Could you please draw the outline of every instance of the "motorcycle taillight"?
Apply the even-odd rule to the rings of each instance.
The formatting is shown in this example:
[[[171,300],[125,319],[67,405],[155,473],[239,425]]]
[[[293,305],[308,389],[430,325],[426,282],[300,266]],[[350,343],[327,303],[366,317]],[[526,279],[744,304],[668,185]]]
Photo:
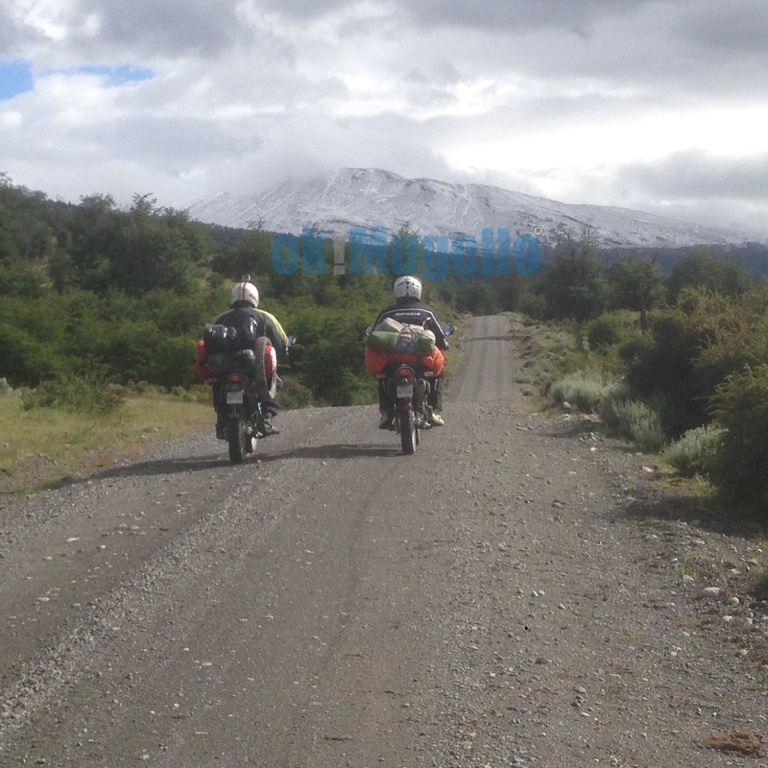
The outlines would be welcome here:
[[[242,382],[242,378],[240,374],[235,373],[231,374],[230,374],[228,378],[229,382],[234,383],[240,383]]]
[[[406,377],[410,375],[410,369],[406,368],[403,368],[399,369],[398,374],[403,377]]]

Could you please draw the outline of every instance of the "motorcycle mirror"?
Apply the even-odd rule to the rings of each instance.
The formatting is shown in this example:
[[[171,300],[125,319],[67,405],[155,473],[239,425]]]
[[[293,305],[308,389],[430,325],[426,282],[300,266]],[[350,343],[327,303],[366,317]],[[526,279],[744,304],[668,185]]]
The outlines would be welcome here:
[[[295,344],[296,340],[296,336],[294,335],[290,335],[289,337],[288,335],[287,345],[289,348],[293,346]]]
[[[368,326],[365,331],[365,335],[368,336],[373,332],[373,328],[372,326]]]
[[[452,324],[448,324],[444,325],[442,330],[443,330],[444,335],[447,336],[451,335],[455,330],[455,326]]]

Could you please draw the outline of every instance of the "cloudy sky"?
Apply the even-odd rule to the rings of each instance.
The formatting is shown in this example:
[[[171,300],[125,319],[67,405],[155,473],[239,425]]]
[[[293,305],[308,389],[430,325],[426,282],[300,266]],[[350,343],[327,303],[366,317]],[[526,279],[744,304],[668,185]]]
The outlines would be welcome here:
[[[276,183],[347,166],[378,167],[406,176],[493,184],[566,202],[620,205],[710,224],[768,227],[768,2],[761,0],[223,0],[5,0],[0,8],[0,170],[16,184],[74,202],[88,194],[111,194],[121,206],[137,194],[152,194],[160,205],[181,208],[215,191],[256,191]]]

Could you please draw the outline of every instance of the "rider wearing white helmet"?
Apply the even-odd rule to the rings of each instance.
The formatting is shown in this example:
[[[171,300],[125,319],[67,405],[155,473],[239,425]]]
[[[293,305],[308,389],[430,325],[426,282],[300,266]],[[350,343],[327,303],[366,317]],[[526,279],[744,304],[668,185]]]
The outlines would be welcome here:
[[[250,275],[244,275],[242,279],[233,286],[230,293],[230,309],[215,319],[213,323],[246,330],[249,337],[268,337],[279,360],[286,360],[288,338],[279,321],[271,314],[258,308],[259,302],[259,291],[250,281]],[[213,404],[217,414],[216,434],[219,439],[226,439],[226,426],[227,420],[221,397],[220,386],[213,385]],[[274,399],[264,401],[265,409],[264,423],[267,430],[272,433],[280,431],[272,426],[272,419],[276,414],[279,407],[279,389]]]
[[[436,346],[441,350],[446,350],[449,346],[442,327],[433,309],[421,303],[422,283],[417,277],[406,275],[396,278],[393,288],[396,303],[382,310],[374,323],[374,327],[388,317],[400,323],[420,326],[434,333]],[[442,408],[444,373],[433,379],[427,403],[431,408],[430,422],[434,425],[442,427],[445,423],[442,414]],[[394,405],[380,381],[379,392],[380,428],[387,429],[391,423]]]

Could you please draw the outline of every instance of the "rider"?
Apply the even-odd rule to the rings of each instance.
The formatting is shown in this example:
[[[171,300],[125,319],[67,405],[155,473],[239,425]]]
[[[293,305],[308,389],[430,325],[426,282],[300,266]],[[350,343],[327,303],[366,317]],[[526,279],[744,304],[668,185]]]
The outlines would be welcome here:
[[[271,314],[258,308],[259,294],[256,286],[251,283],[249,276],[245,275],[242,280],[234,285],[230,294],[230,303],[231,309],[217,317],[214,323],[246,330],[256,322],[255,335],[268,337],[279,360],[286,360],[288,338],[279,321]],[[218,439],[226,439],[227,418],[221,395],[221,387],[213,384],[213,406],[217,414],[216,435]],[[275,434],[279,432],[272,424],[272,419],[277,413],[279,406],[279,391],[280,383],[278,379],[278,391],[273,399],[264,399],[264,424],[267,434]]]
[[[396,303],[382,310],[374,324],[375,328],[383,319],[390,318],[400,323],[420,326],[435,333],[436,348],[446,350],[449,346],[442,327],[434,311],[429,307],[421,303],[422,283],[417,277],[407,275],[397,278],[393,287]],[[428,398],[428,404],[431,408],[430,423],[442,427],[445,423],[442,413],[442,386],[444,382],[444,372],[433,379]],[[379,381],[379,401],[380,419],[379,428],[388,429],[391,423],[394,404],[387,392],[384,382]]]

